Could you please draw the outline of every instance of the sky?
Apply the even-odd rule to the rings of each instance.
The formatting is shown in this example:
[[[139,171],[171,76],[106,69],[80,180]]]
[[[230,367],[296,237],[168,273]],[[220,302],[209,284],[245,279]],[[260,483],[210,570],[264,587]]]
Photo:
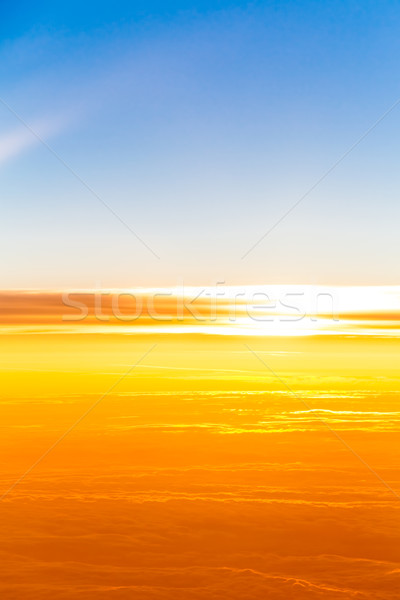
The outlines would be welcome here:
[[[1,289],[40,289],[156,286],[229,284],[397,285],[399,244],[398,162],[400,115],[398,71],[400,8],[397,2],[255,2],[75,2],[64,3],[2,2],[0,25],[0,169],[3,207],[0,227]]]
[[[171,600],[262,599],[280,600],[399,599],[400,582],[399,504],[400,494],[400,326],[398,161],[400,140],[400,3],[384,1],[227,1],[4,1],[0,2],[0,169],[2,210],[0,222],[0,505],[5,526],[0,534],[0,594],[2,598]]]

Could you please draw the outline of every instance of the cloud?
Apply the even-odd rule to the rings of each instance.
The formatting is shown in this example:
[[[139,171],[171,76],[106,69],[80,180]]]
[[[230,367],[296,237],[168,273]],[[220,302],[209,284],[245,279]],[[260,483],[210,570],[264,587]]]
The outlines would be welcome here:
[[[28,149],[40,144],[48,138],[62,131],[65,127],[65,120],[60,118],[55,118],[54,117],[37,120],[29,124],[20,123],[16,128],[0,137],[0,165],[13,158],[18,156]]]

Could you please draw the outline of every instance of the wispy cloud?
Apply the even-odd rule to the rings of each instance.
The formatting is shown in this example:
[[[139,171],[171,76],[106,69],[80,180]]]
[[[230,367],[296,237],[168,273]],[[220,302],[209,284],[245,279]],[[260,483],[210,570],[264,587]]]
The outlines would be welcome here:
[[[17,157],[21,154],[29,149],[39,145],[41,142],[40,138],[47,139],[63,131],[66,126],[66,120],[59,117],[47,117],[33,121],[27,128],[24,124],[19,124],[16,128],[0,136],[0,165],[13,158]]]

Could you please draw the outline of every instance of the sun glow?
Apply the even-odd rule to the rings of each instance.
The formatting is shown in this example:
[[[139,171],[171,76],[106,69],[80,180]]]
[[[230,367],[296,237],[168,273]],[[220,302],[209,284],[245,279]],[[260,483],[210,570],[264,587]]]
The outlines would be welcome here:
[[[2,483],[4,522],[3,541],[32,568],[27,588],[43,599],[42,590],[61,586],[77,592],[90,571],[96,586],[84,584],[89,598],[108,591],[123,577],[131,598],[177,597],[177,585],[186,589],[224,589],[223,597],[246,598],[251,584],[252,598],[285,597],[301,600],[314,590],[327,599],[363,593],[380,577],[380,588],[390,590],[396,575],[387,575],[397,557],[398,474],[400,422],[398,406],[400,340],[397,317],[398,288],[356,290],[332,288],[334,312],[315,311],[315,296],[327,289],[307,290],[309,304],[304,304],[305,291],[295,286],[277,289],[258,287],[228,290],[223,297],[220,290],[188,290],[183,299],[177,290],[118,290],[74,292],[67,297],[61,292],[5,292],[1,294],[0,377],[1,454],[4,458]],[[18,561],[4,554],[3,570],[16,578]],[[120,316],[131,316],[140,304],[141,313],[129,322]],[[143,597],[143,581],[151,592]],[[230,593],[232,577],[236,592]]]
[[[188,288],[182,290],[175,288],[155,288],[131,290],[109,290],[56,292],[5,292],[1,294],[2,311],[0,318],[3,333],[89,333],[98,334],[103,333],[127,335],[194,334],[237,336],[310,336],[315,335],[398,336],[400,332],[400,287],[364,287],[358,288],[303,286],[246,286],[240,287]]]

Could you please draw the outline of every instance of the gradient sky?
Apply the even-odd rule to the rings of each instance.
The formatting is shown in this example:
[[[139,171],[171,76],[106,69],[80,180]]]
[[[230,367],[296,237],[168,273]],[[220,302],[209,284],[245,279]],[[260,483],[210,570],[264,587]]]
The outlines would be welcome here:
[[[398,168],[400,105],[394,108],[292,213],[242,261],[241,257],[399,99],[400,5],[396,2],[259,2],[208,1],[72,2],[1,2],[0,93],[0,161],[3,208],[0,228],[1,288],[120,287],[186,284],[190,285],[294,283],[331,284],[398,284],[399,235]],[[19,120],[24,120],[91,189],[161,258],[157,259]]]

